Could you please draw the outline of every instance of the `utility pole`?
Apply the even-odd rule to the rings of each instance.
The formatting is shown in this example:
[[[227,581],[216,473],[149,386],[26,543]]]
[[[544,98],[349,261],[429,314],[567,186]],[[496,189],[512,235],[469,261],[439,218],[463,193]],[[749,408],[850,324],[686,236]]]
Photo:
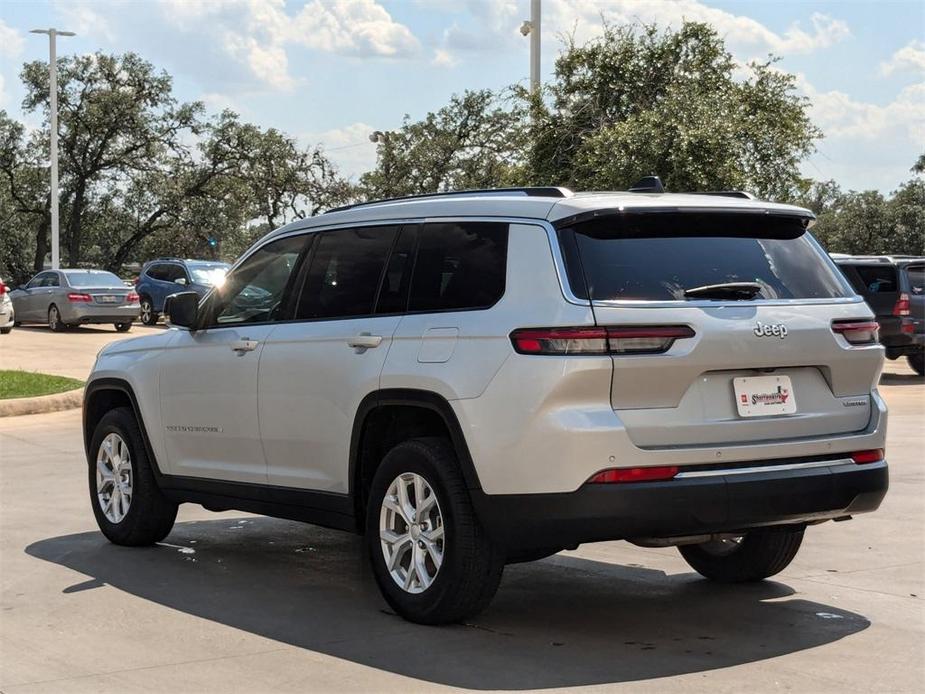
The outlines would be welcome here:
[[[541,64],[540,60],[541,44],[541,0],[531,0],[531,5],[530,62],[530,70],[531,88],[535,93],[539,92],[540,86],[540,68]]]
[[[531,91],[538,94],[540,87],[540,73],[541,63],[540,59],[541,51],[541,0],[531,0],[531,13],[530,20],[524,21],[520,29],[522,35],[530,38],[530,79]]]
[[[59,31],[54,28],[50,28],[46,30],[34,29],[29,33],[44,34],[49,35],[49,78],[50,100],[50,161],[51,183],[51,251],[52,269],[59,269],[60,265],[59,234],[59,203],[58,180],[58,139],[57,116],[57,83],[56,36],[74,36],[74,32]]]

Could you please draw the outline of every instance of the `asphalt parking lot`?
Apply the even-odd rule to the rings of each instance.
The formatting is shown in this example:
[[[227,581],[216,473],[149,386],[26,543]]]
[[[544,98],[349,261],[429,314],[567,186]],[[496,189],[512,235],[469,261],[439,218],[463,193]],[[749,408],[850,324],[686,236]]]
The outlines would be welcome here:
[[[391,614],[376,589],[358,538],[347,534],[235,512],[214,514],[186,504],[168,540],[152,548],[132,549],[109,545],[96,530],[89,504],[78,411],[0,419],[0,691],[5,692],[123,692],[416,691],[458,687],[479,690],[577,688],[664,692],[802,692],[923,691],[925,678],[925,384],[903,362],[888,362],[881,389],[891,408],[888,449],[892,487],[879,513],[810,528],[799,557],[775,580],[748,586],[716,586],[698,578],[672,549],[642,549],[621,542],[587,545],[539,562],[509,566],[491,607],[470,624],[439,628],[414,626]],[[121,336],[104,326],[55,335],[44,328],[20,329],[0,338],[0,368],[27,368],[85,378],[100,346]],[[136,326],[130,336],[161,329]]]

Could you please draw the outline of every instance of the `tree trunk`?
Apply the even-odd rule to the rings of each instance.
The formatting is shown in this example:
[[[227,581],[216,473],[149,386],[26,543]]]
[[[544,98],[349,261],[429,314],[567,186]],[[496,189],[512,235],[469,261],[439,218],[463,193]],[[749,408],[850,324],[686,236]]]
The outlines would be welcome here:
[[[74,268],[78,267],[80,259],[80,251],[82,227],[82,215],[85,205],[86,183],[82,178],[77,183],[75,190],[69,217],[66,239],[68,266]]]
[[[47,213],[42,217],[37,229],[35,253],[33,263],[33,273],[41,272],[44,268],[45,256],[48,254],[50,245],[49,241],[50,221],[50,215]]]

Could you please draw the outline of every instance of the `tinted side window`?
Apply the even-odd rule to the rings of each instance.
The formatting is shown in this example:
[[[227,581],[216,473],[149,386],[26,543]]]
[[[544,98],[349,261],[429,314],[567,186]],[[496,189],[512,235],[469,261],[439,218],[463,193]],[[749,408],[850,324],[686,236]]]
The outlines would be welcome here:
[[[894,293],[898,291],[897,286],[897,279],[895,267],[887,266],[857,265],[855,268],[863,284],[864,292],[868,294],[889,293]]]
[[[43,282],[46,276],[46,273],[41,273],[35,276],[26,286],[28,289],[35,288],[43,286]]]
[[[254,253],[229,275],[222,287],[213,293],[210,307],[207,312],[206,326],[217,326],[232,324],[266,322],[280,319],[284,306],[284,292],[306,241],[305,236],[292,236],[269,243]]]
[[[163,281],[166,276],[166,271],[165,273],[166,266],[162,264],[156,264],[149,267],[145,272],[150,278],[157,280]]]
[[[420,225],[402,227],[399,236],[392,250],[379,293],[376,310],[376,314],[389,314],[405,312],[406,308],[414,263],[414,254],[419,234]]]
[[[925,265],[919,265],[917,266],[907,266],[906,271],[908,279],[910,291],[911,295],[920,296],[925,294]]]
[[[180,278],[186,278],[186,273],[182,266],[174,264],[164,265],[164,275],[163,279],[166,281],[175,282]]]
[[[60,287],[60,281],[58,275],[55,273],[48,273],[42,282],[41,286],[46,287]]]
[[[397,226],[369,227],[322,232],[317,235],[296,312],[296,319],[342,318],[372,314],[375,299],[385,264],[397,232]]]
[[[458,222],[450,223],[427,224],[422,230],[412,283],[409,310],[421,312],[460,309],[477,309],[491,307],[504,294],[508,237],[508,224],[492,222]]]

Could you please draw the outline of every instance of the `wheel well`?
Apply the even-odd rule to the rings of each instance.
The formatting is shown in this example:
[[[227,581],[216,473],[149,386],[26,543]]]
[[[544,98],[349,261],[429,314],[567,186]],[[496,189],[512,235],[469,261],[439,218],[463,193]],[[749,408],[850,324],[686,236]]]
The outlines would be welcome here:
[[[89,395],[84,405],[84,441],[89,445],[96,427],[99,422],[106,413],[118,407],[127,407],[133,410],[132,402],[128,394],[122,390],[113,388],[96,390]]]
[[[421,405],[396,405],[378,406],[370,411],[363,422],[356,454],[353,486],[358,526],[362,529],[370,486],[376,470],[384,457],[395,445],[412,438],[435,436],[453,440],[447,423],[437,411]]]

